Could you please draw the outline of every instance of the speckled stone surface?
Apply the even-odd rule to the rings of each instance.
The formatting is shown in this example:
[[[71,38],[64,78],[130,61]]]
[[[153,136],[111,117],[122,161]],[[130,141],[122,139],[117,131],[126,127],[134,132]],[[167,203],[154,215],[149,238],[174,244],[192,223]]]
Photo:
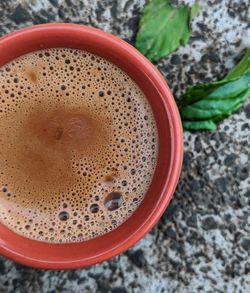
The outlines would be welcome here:
[[[144,292],[148,293],[161,292],[250,292],[250,151],[250,103],[246,102],[242,109],[219,125],[218,130],[213,133],[184,133],[185,149],[183,169],[179,184],[169,207],[156,227],[134,247],[113,259],[89,268],[70,271],[55,271],[33,270],[0,257],[0,292],[75,292],[96,292],[107,293]],[[249,27],[250,5],[249,0],[200,0],[201,10],[192,25],[193,33],[189,43],[156,64],[167,80],[177,100],[190,84],[222,78],[226,73],[241,57],[245,47],[249,46],[250,38]],[[145,0],[64,0],[32,0],[28,1],[0,0],[0,36],[19,28],[34,24],[52,22],[71,22],[91,25],[113,33],[133,44],[138,25],[138,20],[144,4]],[[196,1],[173,1],[177,4],[182,2],[189,3]]]

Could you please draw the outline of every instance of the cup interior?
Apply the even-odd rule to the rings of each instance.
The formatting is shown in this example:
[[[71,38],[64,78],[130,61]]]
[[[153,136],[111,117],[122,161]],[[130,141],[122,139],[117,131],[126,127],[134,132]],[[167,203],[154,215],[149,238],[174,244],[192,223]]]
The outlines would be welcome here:
[[[35,26],[12,33],[0,39],[0,66],[24,54],[42,49],[63,47],[85,50],[100,56],[115,64],[128,74],[138,85],[146,96],[152,108],[156,120],[159,139],[159,150],[156,170],[151,184],[142,203],[127,221],[114,230],[103,235],[90,240],[77,243],[63,244],[50,244],[29,239],[16,234],[0,223],[0,254],[23,264],[35,267],[51,269],[67,269],[88,266],[109,258],[127,249],[134,244],[148,232],[162,215],[172,196],[178,180],[181,167],[183,150],[182,145],[182,128],[177,108],[171,93],[164,79],[152,64],[134,48],[127,43],[116,37],[96,29],[80,25],[66,24],[49,24]]]

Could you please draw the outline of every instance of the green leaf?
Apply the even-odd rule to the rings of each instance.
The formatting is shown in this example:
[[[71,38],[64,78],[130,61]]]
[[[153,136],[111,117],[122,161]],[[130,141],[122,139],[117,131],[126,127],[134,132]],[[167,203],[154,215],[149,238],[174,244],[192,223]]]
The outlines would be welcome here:
[[[244,56],[241,60],[228,74],[225,79],[226,80],[230,80],[234,78],[237,78],[246,73],[250,68],[250,49],[248,49]]]
[[[208,95],[208,98],[213,99],[225,99],[234,97],[238,95],[243,92],[249,88],[250,76],[250,71],[249,71],[242,76],[235,80],[229,81],[225,82],[227,83],[222,84],[213,91]]]
[[[191,105],[189,105],[181,109],[180,111],[182,119],[193,120],[200,120],[200,121],[208,119],[213,119],[214,121],[218,121],[231,114],[233,109],[237,108],[238,110],[238,105],[242,103],[247,97],[249,91],[244,91],[244,92],[237,96],[232,98],[226,99],[221,100],[221,99],[212,100],[210,99],[203,99]]]
[[[194,121],[183,121],[183,123],[182,124],[184,129],[193,131],[194,130],[209,130],[211,131],[216,130],[216,124],[211,120],[205,120],[203,121],[198,121],[200,122]]]
[[[183,96],[182,101],[181,99],[180,107],[183,107],[190,104],[200,100],[202,97],[206,97],[221,85],[228,83],[225,81],[217,81],[219,82],[214,82],[207,84],[199,84],[192,87],[189,87],[186,92]]]
[[[186,44],[190,36],[189,25],[190,20],[198,10],[198,6],[196,5],[191,8],[186,5],[183,5],[178,7],[174,7],[170,5],[168,0],[151,0],[144,8],[142,16],[140,20],[139,29],[136,39],[136,48],[143,53],[146,57],[152,61],[156,61],[178,48],[182,44]]]
[[[223,80],[205,84],[198,85],[189,88],[183,96],[183,98],[180,104],[180,112],[184,129],[191,130],[216,130],[216,125],[215,123],[227,117],[240,108],[245,100],[250,97],[250,50],[248,50],[243,58],[240,62]]]
[[[199,4],[195,3],[191,8],[190,15],[190,20],[192,20],[199,12],[200,8]]]

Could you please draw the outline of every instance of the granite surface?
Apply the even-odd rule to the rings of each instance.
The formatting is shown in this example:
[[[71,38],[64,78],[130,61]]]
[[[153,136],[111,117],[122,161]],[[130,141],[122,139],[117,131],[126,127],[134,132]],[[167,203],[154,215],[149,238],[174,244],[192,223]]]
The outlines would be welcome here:
[[[219,125],[217,132],[184,133],[185,151],[182,175],[173,199],[167,210],[155,228],[142,240],[128,251],[108,261],[88,268],[69,271],[55,271],[33,270],[0,257],[0,292],[96,292],[107,293],[144,292],[148,293],[161,292],[250,292],[250,158],[250,103],[246,102],[242,109]],[[187,86],[196,83],[222,78],[226,73],[241,57],[246,47],[250,45],[250,5],[249,0],[200,0],[201,9],[199,14],[192,23],[192,36],[189,43],[155,64],[165,77],[178,100]],[[133,44],[138,27],[138,19],[144,5],[144,0],[35,0],[26,1],[8,0],[0,0],[0,36],[28,25],[51,22],[70,22],[91,25],[113,33]],[[177,4],[182,2],[189,3],[196,1],[172,1]]]

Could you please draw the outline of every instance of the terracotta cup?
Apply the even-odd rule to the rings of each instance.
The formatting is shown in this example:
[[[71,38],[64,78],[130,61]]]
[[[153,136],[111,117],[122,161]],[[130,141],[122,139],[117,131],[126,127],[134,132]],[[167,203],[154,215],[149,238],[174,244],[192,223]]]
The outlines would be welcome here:
[[[156,170],[151,185],[145,196],[144,200],[131,217],[116,229],[103,235],[90,240],[77,243],[63,244],[50,244],[29,239],[16,234],[0,223],[0,255],[4,256],[17,262],[33,267],[51,269],[72,269],[92,265],[110,258],[128,249],[149,232],[159,219],[168,205],[173,194],[180,174],[183,154],[183,144],[181,123],[177,107],[169,88],[161,74],[146,58],[133,47],[124,41],[110,34],[97,29],[81,25],[69,24],[46,24],[26,28],[0,38],[0,66],[24,54],[41,49],[62,47],[86,50],[102,57],[114,63],[124,71],[135,81],[145,94],[152,108],[157,124],[159,139],[159,151]]]

